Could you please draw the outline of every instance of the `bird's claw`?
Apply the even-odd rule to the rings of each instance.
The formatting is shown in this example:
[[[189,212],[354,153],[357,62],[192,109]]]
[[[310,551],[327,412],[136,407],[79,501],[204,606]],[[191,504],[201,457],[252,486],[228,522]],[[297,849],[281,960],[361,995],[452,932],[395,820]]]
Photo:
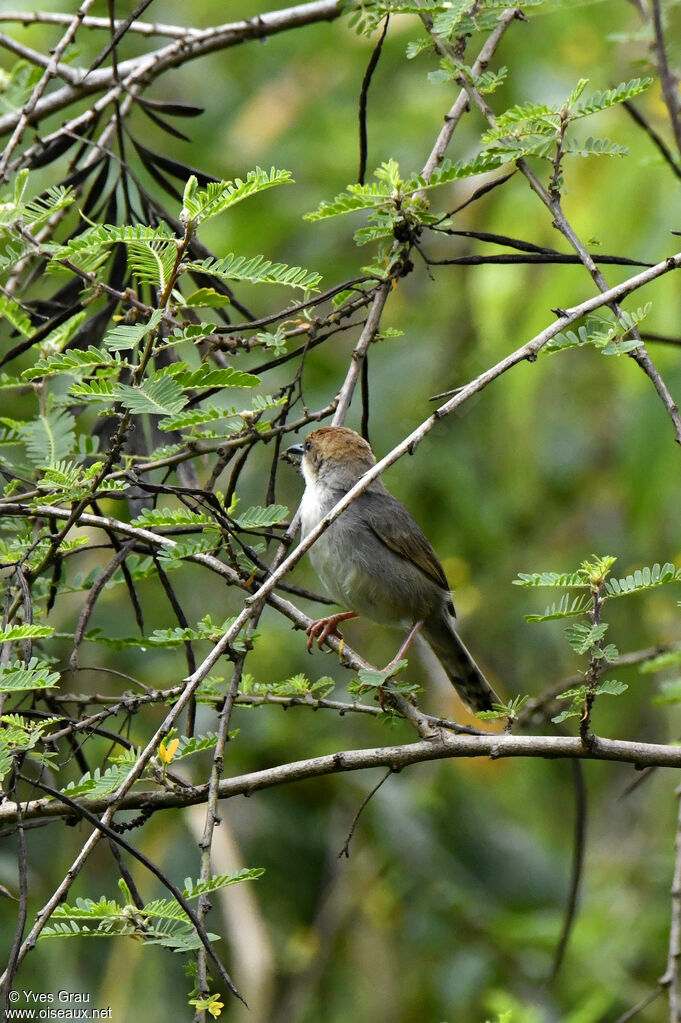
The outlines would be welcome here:
[[[331,635],[336,637],[343,643],[343,637],[339,630],[333,615],[332,617],[313,621],[306,630],[308,637],[307,649],[310,654],[315,640],[320,648],[326,639]]]
[[[347,620],[357,617],[356,613],[352,612],[345,612],[336,614],[314,621],[307,627],[306,632],[308,636],[307,650],[311,653],[313,644],[315,640],[320,648],[326,639],[330,636],[334,636],[339,639],[340,643],[339,653],[342,652],[342,647],[344,643],[344,639],[338,628],[338,623]]]

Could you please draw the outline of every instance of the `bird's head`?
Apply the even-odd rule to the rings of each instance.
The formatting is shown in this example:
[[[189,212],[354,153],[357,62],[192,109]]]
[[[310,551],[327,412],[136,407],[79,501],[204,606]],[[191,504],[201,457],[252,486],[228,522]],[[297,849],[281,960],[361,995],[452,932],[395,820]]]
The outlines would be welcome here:
[[[354,485],[366,471],[377,463],[369,443],[353,430],[345,427],[328,426],[315,430],[300,444],[290,447],[287,453],[302,456],[301,469],[307,485],[323,484],[329,486],[348,489]]]

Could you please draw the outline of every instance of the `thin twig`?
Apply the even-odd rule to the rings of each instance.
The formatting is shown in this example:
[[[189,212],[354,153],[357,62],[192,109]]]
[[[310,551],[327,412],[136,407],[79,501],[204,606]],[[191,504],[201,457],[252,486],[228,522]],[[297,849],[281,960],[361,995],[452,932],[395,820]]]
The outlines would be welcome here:
[[[650,123],[630,100],[624,100],[623,105],[634,121],[644,130],[672,170],[676,177],[681,178],[681,167],[675,159],[671,151],[662,138],[655,130]]]
[[[662,992],[662,988],[658,987],[638,1002],[630,1009],[626,1011],[615,1020],[614,1023],[627,1023],[637,1015],[660,996]]]
[[[679,802],[675,843],[675,862],[673,879],[671,889],[671,918],[667,965],[666,971],[659,981],[660,986],[667,989],[669,1001],[669,1023],[681,1023],[681,984],[679,971],[681,967],[681,798]],[[677,789],[676,796],[681,797],[681,789]]]
[[[359,158],[358,181],[360,185],[364,184],[368,152],[367,119],[367,104],[369,87],[380,58],[383,45],[390,22],[390,15],[387,15],[378,41],[373,51],[362,82],[359,101]]]
[[[354,817],[347,835],[343,846],[338,854],[339,859],[344,856],[349,860],[350,853],[349,848],[360,817],[363,811],[373,797],[387,780],[394,772],[392,767],[390,767],[361,803]]]
[[[572,863],[572,867],[569,891],[561,933],[554,955],[549,981],[551,984],[555,981],[561,969],[576,916],[583,872],[586,844],[587,798],[584,769],[579,759],[571,762],[573,781],[573,790],[575,798]]]
[[[678,86],[678,77],[670,71],[664,37],[660,0],[652,0],[653,27],[655,38],[655,49],[657,57],[658,68],[664,101],[667,108],[677,148],[681,155],[681,113],[679,105]]]

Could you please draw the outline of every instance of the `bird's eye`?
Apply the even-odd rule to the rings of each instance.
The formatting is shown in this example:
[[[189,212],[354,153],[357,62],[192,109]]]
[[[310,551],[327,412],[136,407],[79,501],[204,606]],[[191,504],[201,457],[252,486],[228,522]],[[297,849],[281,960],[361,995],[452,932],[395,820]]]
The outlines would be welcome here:
[[[311,448],[311,442],[309,439],[303,444],[303,449],[305,452],[309,452]]]

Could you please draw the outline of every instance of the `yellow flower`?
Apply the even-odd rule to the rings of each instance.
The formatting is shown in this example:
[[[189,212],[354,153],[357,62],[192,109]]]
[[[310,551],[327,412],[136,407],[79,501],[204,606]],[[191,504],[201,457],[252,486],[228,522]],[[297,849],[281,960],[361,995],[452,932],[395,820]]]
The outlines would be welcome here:
[[[161,743],[159,747],[159,755],[164,764],[169,764],[172,760],[179,746],[179,739],[175,738],[166,747],[164,743]]]
[[[221,995],[214,994],[206,998],[189,999],[189,1004],[195,1006],[198,1011],[208,1011],[216,1020],[221,1014],[224,1004],[221,1000]]]

